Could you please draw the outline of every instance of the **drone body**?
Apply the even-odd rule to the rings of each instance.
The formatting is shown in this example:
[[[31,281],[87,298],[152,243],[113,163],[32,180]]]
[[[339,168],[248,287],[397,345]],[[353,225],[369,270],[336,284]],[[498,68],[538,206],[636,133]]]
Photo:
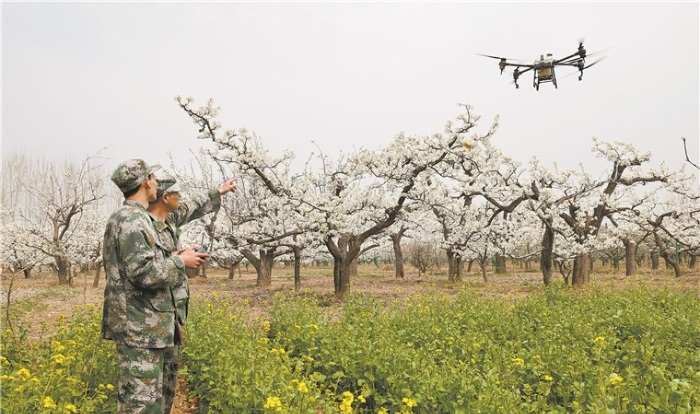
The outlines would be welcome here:
[[[546,56],[542,55],[531,64],[509,62],[507,58],[480,54],[479,55],[495,59],[499,59],[499,68],[502,74],[505,68],[509,66],[515,67],[513,74],[513,82],[518,89],[518,79],[520,75],[531,70],[533,71],[533,87],[538,90],[541,83],[546,83],[551,82],[557,89],[557,82],[555,70],[556,66],[569,66],[579,69],[579,81],[582,80],[584,70],[601,61],[602,58],[590,64],[586,65],[585,60],[587,56],[586,51],[581,41],[576,52],[561,59],[554,59],[551,53],[547,54]]]

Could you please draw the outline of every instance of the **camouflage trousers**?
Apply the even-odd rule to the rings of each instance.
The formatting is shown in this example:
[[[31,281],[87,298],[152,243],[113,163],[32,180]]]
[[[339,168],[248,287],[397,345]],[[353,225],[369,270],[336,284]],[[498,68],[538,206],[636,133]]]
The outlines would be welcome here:
[[[176,392],[179,359],[181,344],[177,344],[173,347],[165,348],[163,378],[163,392],[164,400],[163,404],[164,408],[164,414],[169,414],[171,410]]]
[[[164,382],[164,366],[165,356],[169,348],[142,348],[130,347],[118,344],[117,348],[118,354],[118,414],[163,414],[164,410],[163,386]]]

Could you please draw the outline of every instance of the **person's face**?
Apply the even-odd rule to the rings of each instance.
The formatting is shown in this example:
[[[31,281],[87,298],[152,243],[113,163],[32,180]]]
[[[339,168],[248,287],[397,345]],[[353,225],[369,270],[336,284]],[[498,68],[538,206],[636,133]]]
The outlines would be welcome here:
[[[162,198],[165,203],[169,208],[171,211],[176,209],[179,207],[180,199],[180,193],[178,192],[173,192],[169,193],[162,194]]]
[[[146,180],[147,184],[147,191],[148,201],[151,202],[156,200],[157,198],[157,181],[154,174],[150,173]]]

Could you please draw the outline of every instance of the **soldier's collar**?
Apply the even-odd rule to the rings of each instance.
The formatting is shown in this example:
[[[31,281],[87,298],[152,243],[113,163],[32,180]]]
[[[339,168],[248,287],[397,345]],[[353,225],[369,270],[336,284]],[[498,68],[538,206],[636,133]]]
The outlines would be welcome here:
[[[140,203],[136,201],[132,200],[124,200],[124,201],[123,205],[127,205],[129,206],[141,208],[141,209],[146,210],[146,208]]]

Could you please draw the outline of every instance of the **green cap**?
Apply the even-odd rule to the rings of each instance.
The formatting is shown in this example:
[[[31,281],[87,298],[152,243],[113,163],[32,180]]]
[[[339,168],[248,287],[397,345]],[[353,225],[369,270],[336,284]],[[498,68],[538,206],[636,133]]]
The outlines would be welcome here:
[[[150,166],[140,159],[132,159],[123,162],[116,168],[111,177],[111,179],[123,193],[131,191],[138,187],[151,173],[161,168],[161,166],[157,164]]]
[[[181,192],[185,189],[181,184],[177,183],[175,178],[168,174],[162,174],[162,177],[157,179],[157,197],[159,198],[164,194],[177,192]]]

